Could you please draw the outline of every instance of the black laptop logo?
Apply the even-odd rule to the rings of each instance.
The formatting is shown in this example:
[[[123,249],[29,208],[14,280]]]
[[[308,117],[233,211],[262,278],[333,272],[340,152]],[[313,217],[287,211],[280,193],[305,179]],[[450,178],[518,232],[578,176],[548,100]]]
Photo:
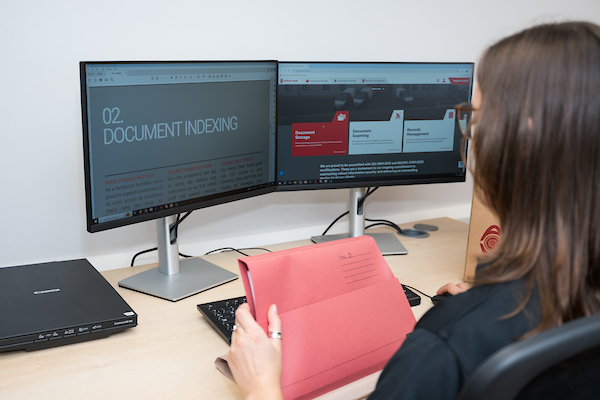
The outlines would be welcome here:
[[[33,292],[35,296],[36,295],[46,294],[58,292],[62,291],[58,288],[53,288],[55,289],[50,289],[35,291]]]

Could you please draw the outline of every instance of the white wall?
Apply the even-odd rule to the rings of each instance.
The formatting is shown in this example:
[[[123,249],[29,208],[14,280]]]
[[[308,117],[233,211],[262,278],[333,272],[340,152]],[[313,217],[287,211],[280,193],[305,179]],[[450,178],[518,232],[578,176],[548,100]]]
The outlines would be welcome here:
[[[600,0],[508,0],[501,2],[474,0],[389,1],[385,0],[308,1],[256,0],[205,1],[201,0],[106,0],[98,2],[75,0],[0,0],[0,215],[0,266],[89,257],[99,270],[124,267],[135,252],[155,245],[155,229],[153,221],[94,234],[86,233],[78,61],[84,60],[241,59],[397,61],[475,61],[484,48],[499,38],[536,23],[569,19],[589,19],[600,24]],[[181,251],[199,255],[213,248],[228,246],[244,247],[302,238],[319,233],[347,207],[348,190],[277,193],[193,212],[180,230]],[[399,223],[443,215],[466,219],[470,211],[471,182],[460,184],[426,185],[380,189],[368,202],[368,217],[388,217]],[[139,262],[154,262],[155,256],[147,256]],[[343,231],[347,225],[340,224],[336,231]]]

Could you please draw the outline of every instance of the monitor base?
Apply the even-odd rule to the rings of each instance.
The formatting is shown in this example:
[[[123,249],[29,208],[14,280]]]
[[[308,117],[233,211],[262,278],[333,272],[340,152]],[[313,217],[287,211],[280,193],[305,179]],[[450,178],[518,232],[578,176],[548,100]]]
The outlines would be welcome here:
[[[191,258],[179,261],[179,273],[172,275],[168,275],[159,271],[159,268],[154,268],[137,274],[123,280],[119,281],[119,286],[175,302],[182,299],[231,281],[236,280],[239,276],[200,258]]]
[[[383,255],[405,255],[409,252],[406,249],[393,233],[365,233],[365,235],[373,237],[375,240],[379,249]],[[350,234],[338,234],[334,235],[314,236],[310,239],[315,243],[321,243],[350,237]]]

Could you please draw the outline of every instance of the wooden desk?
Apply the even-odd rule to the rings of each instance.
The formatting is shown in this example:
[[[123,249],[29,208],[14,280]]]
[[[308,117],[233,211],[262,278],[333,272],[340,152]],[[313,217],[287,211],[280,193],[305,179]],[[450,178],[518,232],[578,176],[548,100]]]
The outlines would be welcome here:
[[[196,309],[197,304],[243,295],[244,291],[241,279],[190,297],[174,303],[119,287],[117,281],[156,265],[149,265],[102,272],[106,278],[138,314],[138,326],[107,338],[27,353],[23,351],[0,353],[0,398],[13,400],[28,399],[195,399],[241,399],[242,395],[237,386],[222,375],[213,365],[215,358],[226,353],[228,346],[213,330]],[[469,225],[447,218],[425,221],[440,227],[426,239],[399,238],[410,253],[405,256],[387,256],[386,260],[400,281],[431,295],[444,283],[462,281]],[[237,273],[237,253],[230,252],[211,255],[205,259]],[[310,244],[308,240],[265,246],[273,251]],[[412,309],[419,319],[431,306],[430,299],[422,298],[422,304]]]

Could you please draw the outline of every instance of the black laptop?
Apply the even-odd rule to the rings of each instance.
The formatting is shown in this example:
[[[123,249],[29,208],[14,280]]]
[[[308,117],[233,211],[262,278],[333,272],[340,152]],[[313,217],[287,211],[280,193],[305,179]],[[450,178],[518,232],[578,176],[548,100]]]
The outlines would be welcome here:
[[[86,259],[74,260],[0,268],[0,352],[14,350],[34,350],[101,338],[137,325],[137,315],[110,284],[105,279]]]

